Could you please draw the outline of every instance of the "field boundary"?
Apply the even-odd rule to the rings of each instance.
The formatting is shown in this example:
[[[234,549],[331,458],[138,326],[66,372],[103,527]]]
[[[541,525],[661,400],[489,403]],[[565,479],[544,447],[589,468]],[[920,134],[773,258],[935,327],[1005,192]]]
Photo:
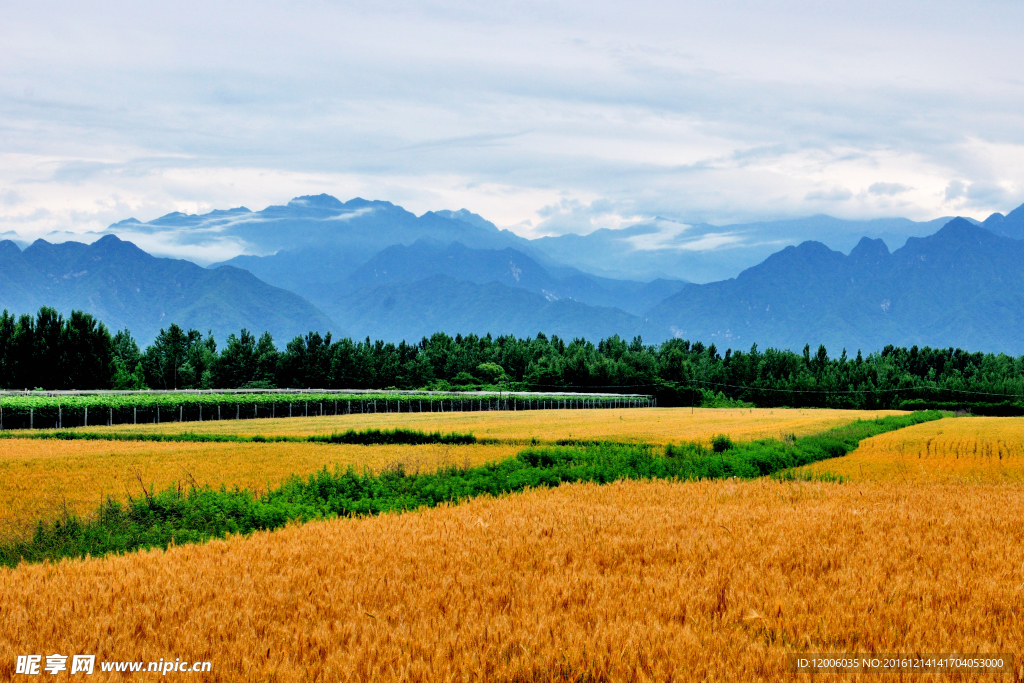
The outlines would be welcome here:
[[[502,440],[479,440],[471,433],[451,433],[431,432],[397,428],[390,430],[370,429],[297,436],[283,435],[265,436],[261,435],[205,434],[190,432],[173,434],[126,432],[93,432],[68,430],[19,432],[0,432],[0,439],[19,439],[73,441],[93,441],[193,443],[306,443],[374,445],[417,444],[440,444],[463,445],[482,443],[508,443]]]

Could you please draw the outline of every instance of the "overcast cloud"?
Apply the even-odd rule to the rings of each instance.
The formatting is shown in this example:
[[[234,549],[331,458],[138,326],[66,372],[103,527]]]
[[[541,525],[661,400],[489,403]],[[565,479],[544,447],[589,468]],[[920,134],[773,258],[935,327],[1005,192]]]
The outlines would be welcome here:
[[[616,228],[659,215],[675,222],[720,224],[825,213],[847,218],[902,216],[922,220],[953,214],[983,217],[1024,203],[1024,6],[1019,2],[697,3],[677,2],[469,2],[33,3],[8,0],[0,11],[0,229],[30,239],[47,234],[95,232],[130,216],[145,221],[171,211],[200,212],[243,205],[255,210],[307,193],[389,200],[414,212],[463,207],[526,236]]]

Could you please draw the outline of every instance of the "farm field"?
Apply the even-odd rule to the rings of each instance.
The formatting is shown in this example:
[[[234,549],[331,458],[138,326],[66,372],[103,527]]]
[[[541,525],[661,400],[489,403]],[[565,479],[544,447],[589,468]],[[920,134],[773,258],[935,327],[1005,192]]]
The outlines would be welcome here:
[[[176,485],[188,486],[193,479],[200,485],[238,487],[261,492],[292,475],[302,476],[326,466],[378,470],[401,462],[409,471],[426,471],[445,465],[478,465],[511,457],[521,448],[513,443],[462,446],[368,446],[291,443],[160,443],[156,442],[36,440],[16,438],[0,439],[0,538],[23,535],[40,519],[49,520],[67,513],[91,515],[106,496],[122,499],[142,494],[140,481],[160,489]],[[727,433],[737,440],[812,433],[876,414],[839,410],[733,409],[656,409],[449,413],[400,413],[301,418],[217,421],[86,428],[91,433],[185,433],[300,436],[352,429],[395,428],[471,432],[478,437],[515,442],[537,438],[548,441],[573,438],[660,443],[709,440],[717,433]]]
[[[212,661],[212,680],[371,681],[789,680],[784,657],[790,651],[959,652],[1021,652],[1024,647],[1024,547],[1017,541],[1024,518],[1024,488],[1018,485],[937,485],[899,482],[842,484],[759,480],[744,482],[623,482],[606,485],[578,484],[398,515],[316,522],[247,537],[122,556],[0,569],[0,678],[13,678],[15,655],[28,652],[89,652],[103,659],[184,659]],[[878,673],[871,680],[898,680]]]
[[[562,439],[605,440],[659,444],[686,441],[709,441],[715,434],[724,433],[737,440],[750,440],[816,433],[860,419],[873,419],[882,415],[906,414],[902,411],[869,411],[814,409],[695,409],[692,414],[690,408],[636,408],[630,409],[502,411],[436,413],[390,413],[281,419],[235,420],[98,427],[88,427],[89,432],[185,433],[256,435],[291,435],[329,434],[335,431],[402,428],[425,431],[472,433],[478,438],[509,440],[527,442],[534,438],[551,442]]]
[[[819,474],[827,472],[856,481],[886,481],[946,483],[985,483],[1024,482],[1024,417],[971,417],[945,420],[921,424],[873,437],[862,442],[856,450],[846,456],[805,466],[803,472]]]
[[[121,499],[142,494],[140,478],[146,487],[164,488],[178,484],[188,486],[193,480],[200,485],[236,487],[262,491],[293,475],[302,476],[326,466],[366,468],[376,471],[401,463],[409,471],[429,471],[448,465],[478,465],[512,456],[519,448],[511,445],[408,445],[372,446],[299,443],[177,443],[0,439],[0,539],[30,530],[39,519],[52,519],[67,512],[89,516],[108,495]]]

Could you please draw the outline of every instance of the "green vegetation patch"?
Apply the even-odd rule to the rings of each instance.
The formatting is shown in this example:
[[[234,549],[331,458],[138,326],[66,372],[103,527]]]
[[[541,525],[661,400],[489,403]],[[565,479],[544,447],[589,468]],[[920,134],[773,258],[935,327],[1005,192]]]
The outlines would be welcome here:
[[[451,468],[427,474],[409,474],[398,468],[378,474],[324,469],[304,479],[295,477],[259,497],[246,490],[195,488],[189,490],[143,491],[143,496],[123,504],[108,499],[94,520],[83,521],[72,517],[49,524],[39,523],[33,538],[0,545],[0,564],[12,566],[22,560],[33,561],[130,551],[219,538],[228,534],[278,528],[293,520],[308,520],[412,510],[484,495],[494,496],[536,487],[553,487],[572,482],[604,483],[626,479],[662,479],[685,480],[730,477],[752,478],[782,472],[790,468],[844,455],[854,449],[861,439],[943,417],[935,411],[861,421],[817,435],[786,441],[766,440],[736,444],[727,439],[716,439],[712,448],[695,443],[657,449],[648,445],[604,443],[528,448],[509,460],[471,468]],[[357,438],[370,438],[366,432]]]
[[[135,432],[91,432],[75,430],[63,430],[14,433],[10,432],[0,433],[0,438],[21,438],[51,440],[81,440],[210,443],[229,442],[254,443],[309,443],[375,445],[410,445],[433,444],[464,445],[479,443],[472,433],[456,433],[426,432],[397,428],[392,430],[371,429],[362,431],[349,430],[328,435],[279,436],[183,433],[170,434]]]

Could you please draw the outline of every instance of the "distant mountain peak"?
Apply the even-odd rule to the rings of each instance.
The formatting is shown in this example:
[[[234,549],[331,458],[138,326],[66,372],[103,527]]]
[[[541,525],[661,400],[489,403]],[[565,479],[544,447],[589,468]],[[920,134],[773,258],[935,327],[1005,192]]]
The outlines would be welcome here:
[[[155,258],[143,250],[132,242],[123,240],[113,234],[108,234],[89,245],[89,251],[106,256],[120,256],[131,255],[136,257]]]
[[[307,195],[294,198],[288,203],[288,207],[304,207],[341,210],[345,208],[345,204],[336,198],[325,193],[317,195]]]
[[[498,228],[492,223],[481,216],[470,211],[467,209],[463,208],[457,211],[443,210],[427,213],[429,214],[452,220],[458,220],[474,226],[486,229],[492,231],[498,231]]]
[[[883,239],[872,239],[867,237],[863,237],[849,254],[849,257],[855,260],[860,261],[872,259],[878,259],[890,256],[890,252]]]
[[[940,242],[953,240],[958,241],[968,240],[975,242],[981,239],[994,238],[998,237],[994,232],[984,227],[975,224],[961,217],[957,217],[949,221],[933,235],[921,238],[911,238],[907,243],[915,242],[919,243]]]

